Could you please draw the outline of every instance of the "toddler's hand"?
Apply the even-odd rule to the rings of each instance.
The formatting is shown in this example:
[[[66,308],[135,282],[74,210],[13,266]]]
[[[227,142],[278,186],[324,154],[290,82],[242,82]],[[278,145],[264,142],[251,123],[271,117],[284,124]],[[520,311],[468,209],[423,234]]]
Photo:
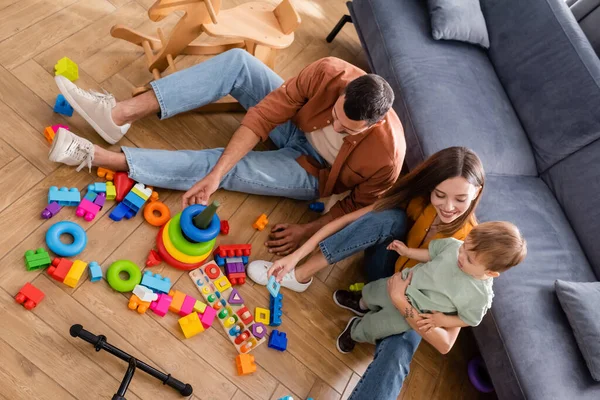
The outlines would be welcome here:
[[[399,255],[403,256],[407,256],[408,251],[409,253],[409,249],[402,241],[396,240],[394,240],[388,245],[387,250],[391,250],[396,251]]]
[[[424,318],[416,322],[421,332],[428,333],[433,329],[437,327],[443,327],[443,318],[446,315],[437,311],[432,311],[432,314],[419,314],[419,316]]]

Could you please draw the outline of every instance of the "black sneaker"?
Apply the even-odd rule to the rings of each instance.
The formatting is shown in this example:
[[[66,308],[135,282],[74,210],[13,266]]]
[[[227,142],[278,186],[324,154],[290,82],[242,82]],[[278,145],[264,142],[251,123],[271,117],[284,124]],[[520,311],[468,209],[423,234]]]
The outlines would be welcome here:
[[[358,317],[352,317],[349,321],[346,327],[338,337],[337,339],[336,346],[339,352],[346,354],[352,352],[357,342],[353,340],[351,336],[351,329],[354,322],[361,319]]]
[[[360,307],[360,300],[363,296],[359,293],[355,293],[345,290],[336,290],[333,294],[333,299],[335,303],[340,307],[351,311],[355,314],[362,317],[369,311],[365,310]]]

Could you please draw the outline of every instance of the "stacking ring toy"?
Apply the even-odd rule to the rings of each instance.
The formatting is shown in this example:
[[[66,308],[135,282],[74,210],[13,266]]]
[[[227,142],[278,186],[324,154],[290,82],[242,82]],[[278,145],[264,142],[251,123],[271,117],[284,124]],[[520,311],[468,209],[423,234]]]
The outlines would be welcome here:
[[[61,257],[72,257],[82,252],[87,244],[87,235],[84,229],[79,225],[70,221],[60,221],[51,226],[46,233],[46,242],[50,250]],[[73,238],[73,243],[69,244],[63,243],[60,239],[61,234],[70,234]]]
[[[193,223],[193,217],[201,213],[206,207],[202,205],[195,204],[184,209],[180,217],[180,225],[184,235],[192,241],[200,243],[203,242],[207,242],[217,237],[220,231],[220,221],[216,213],[212,219],[210,225],[205,229],[198,229]]]
[[[115,290],[119,292],[130,292],[141,282],[142,276],[141,272],[138,266],[129,260],[118,260],[111,264],[106,273],[106,278],[110,286]],[[129,276],[127,280],[123,280],[120,276],[120,272],[126,272]]]
[[[158,201],[152,201],[145,206],[143,214],[147,222],[154,226],[158,227],[164,225],[170,218],[170,211],[168,207],[162,202]],[[160,214],[161,215],[157,217],[154,213],[156,210]]]
[[[189,271],[195,269],[204,264],[205,260],[203,262],[192,264],[183,263],[179,261],[174,258],[167,252],[164,244],[163,239],[164,226],[160,228],[160,229],[157,235],[156,242],[158,252],[163,261],[175,268],[182,270]]]
[[[162,237],[164,246],[166,250],[171,256],[177,260],[188,264],[192,264],[204,261],[205,259],[209,257],[211,253],[210,249],[206,253],[199,256],[192,256],[185,254],[177,249],[173,244],[170,239],[168,229],[169,231],[169,226],[173,224],[173,221],[168,221],[163,231]],[[211,244],[211,249],[215,242],[214,238],[213,241],[207,243]]]
[[[200,243],[194,243],[190,242],[184,237],[180,227],[180,221],[181,213],[177,213],[167,225],[166,228],[170,241],[177,250],[186,255],[191,256],[201,256],[211,252],[216,242],[216,238],[206,242]]]

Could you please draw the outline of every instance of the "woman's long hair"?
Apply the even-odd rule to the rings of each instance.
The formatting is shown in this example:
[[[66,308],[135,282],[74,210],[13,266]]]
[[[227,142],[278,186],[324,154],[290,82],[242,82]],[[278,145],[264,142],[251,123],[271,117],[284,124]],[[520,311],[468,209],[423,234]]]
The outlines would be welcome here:
[[[464,147],[449,147],[434,154],[405,176],[400,177],[386,195],[375,204],[375,210],[382,210],[399,207],[404,209],[413,198],[422,198],[425,206],[429,205],[431,193],[439,184],[448,179],[458,177],[462,177],[476,187],[482,188],[466,212],[451,223],[440,225],[439,232],[445,235],[452,235],[469,222],[473,225],[478,224],[474,212],[479,203],[485,182],[485,174],[480,158],[471,150]]]

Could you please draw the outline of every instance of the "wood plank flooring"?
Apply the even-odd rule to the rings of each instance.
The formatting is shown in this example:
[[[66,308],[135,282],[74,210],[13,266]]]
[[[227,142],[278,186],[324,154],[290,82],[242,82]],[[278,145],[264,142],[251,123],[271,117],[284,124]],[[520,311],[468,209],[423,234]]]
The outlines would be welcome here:
[[[119,99],[129,98],[132,89],[151,80],[141,48],[110,37],[109,29],[121,22],[153,35],[157,26],[169,31],[180,17],[174,14],[157,23],[149,21],[146,12],[154,0],[0,0],[0,238],[0,399],[107,399],[116,392],[125,370],[124,363],[103,352],[96,353],[90,344],[69,337],[69,327],[78,322],[93,333],[105,334],[111,343],[193,385],[193,399],[276,399],[289,394],[296,399],[335,400],[347,398],[372,359],[373,346],[362,345],[350,356],[336,352],[335,339],[351,315],[335,306],[331,300],[333,290],[361,280],[360,255],[323,270],[308,291],[302,295],[285,291],[283,326],[289,340],[288,350],[282,354],[262,346],[254,351],[259,370],[251,376],[237,377],[233,359],[236,353],[220,328],[213,328],[192,339],[184,340],[174,314],[161,319],[152,313],[141,316],[127,309],[127,297],[110,289],[106,282],[92,283],[83,278],[74,289],[52,280],[43,272],[26,272],[22,258],[25,250],[45,247],[44,232],[58,220],[75,220],[87,230],[88,246],[78,258],[87,261],[97,260],[105,269],[115,260],[127,258],[142,266],[149,250],[153,247],[156,230],[140,217],[116,223],[108,218],[108,206],[90,223],[75,217],[73,208],[64,209],[51,221],[39,219],[50,185],[84,188],[97,179],[93,174],[48,162],[48,146],[42,134],[44,127],[61,122],[93,142],[106,145],[79,115],[67,118],[51,112],[58,91],[53,80],[53,66],[60,57],[68,56],[80,65],[80,87],[109,90]],[[339,57],[366,69],[367,64],[354,28],[349,23],[330,45],[323,38],[347,10],[342,0],[293,0],[303,20],[292,46],[278,53],[276,70],[284,79],[296,75],[306,64],[328,55]],[[466,330],[449,356],[440,355],[426,343],[420,345],[399,399],[475,399],[495,397],[480,396],[468,382],[465,365],[476,351],[472,337]],[[225,146],[243,114],[226,114],[187,114],[160,123],[154,116],[135,124],[120,145],[165,149],[200,149]],[[220,217],[230,220],[231,235],[220,238],[220,243],[253,243],[253,258],[272,258],[262,245],[269,233],[255,231],[250,226],[259,213],[266,212],[271,223],[306,221],[315,217],[303,202],[220,191],[213,197],[221,202]],[[128,399],[177,399],[176,393],[138,371],[127,394]],[[14,302],[12,298],[25,282],[32,282],[47,294],[44,302],[30,313]],[[175,288],[199,297],[187,274],[161,264],[153,269],[175,281]],[[250,308],[268,305],[267,290],[250,282],[239,289]],[[180,209],[181,192],[160,191],[161,198],[173,210]],[[206,57],[184,56],[175,60],[180,69],[202,62]],[[223,9],[239,4],[245,0],[223,0]]]

